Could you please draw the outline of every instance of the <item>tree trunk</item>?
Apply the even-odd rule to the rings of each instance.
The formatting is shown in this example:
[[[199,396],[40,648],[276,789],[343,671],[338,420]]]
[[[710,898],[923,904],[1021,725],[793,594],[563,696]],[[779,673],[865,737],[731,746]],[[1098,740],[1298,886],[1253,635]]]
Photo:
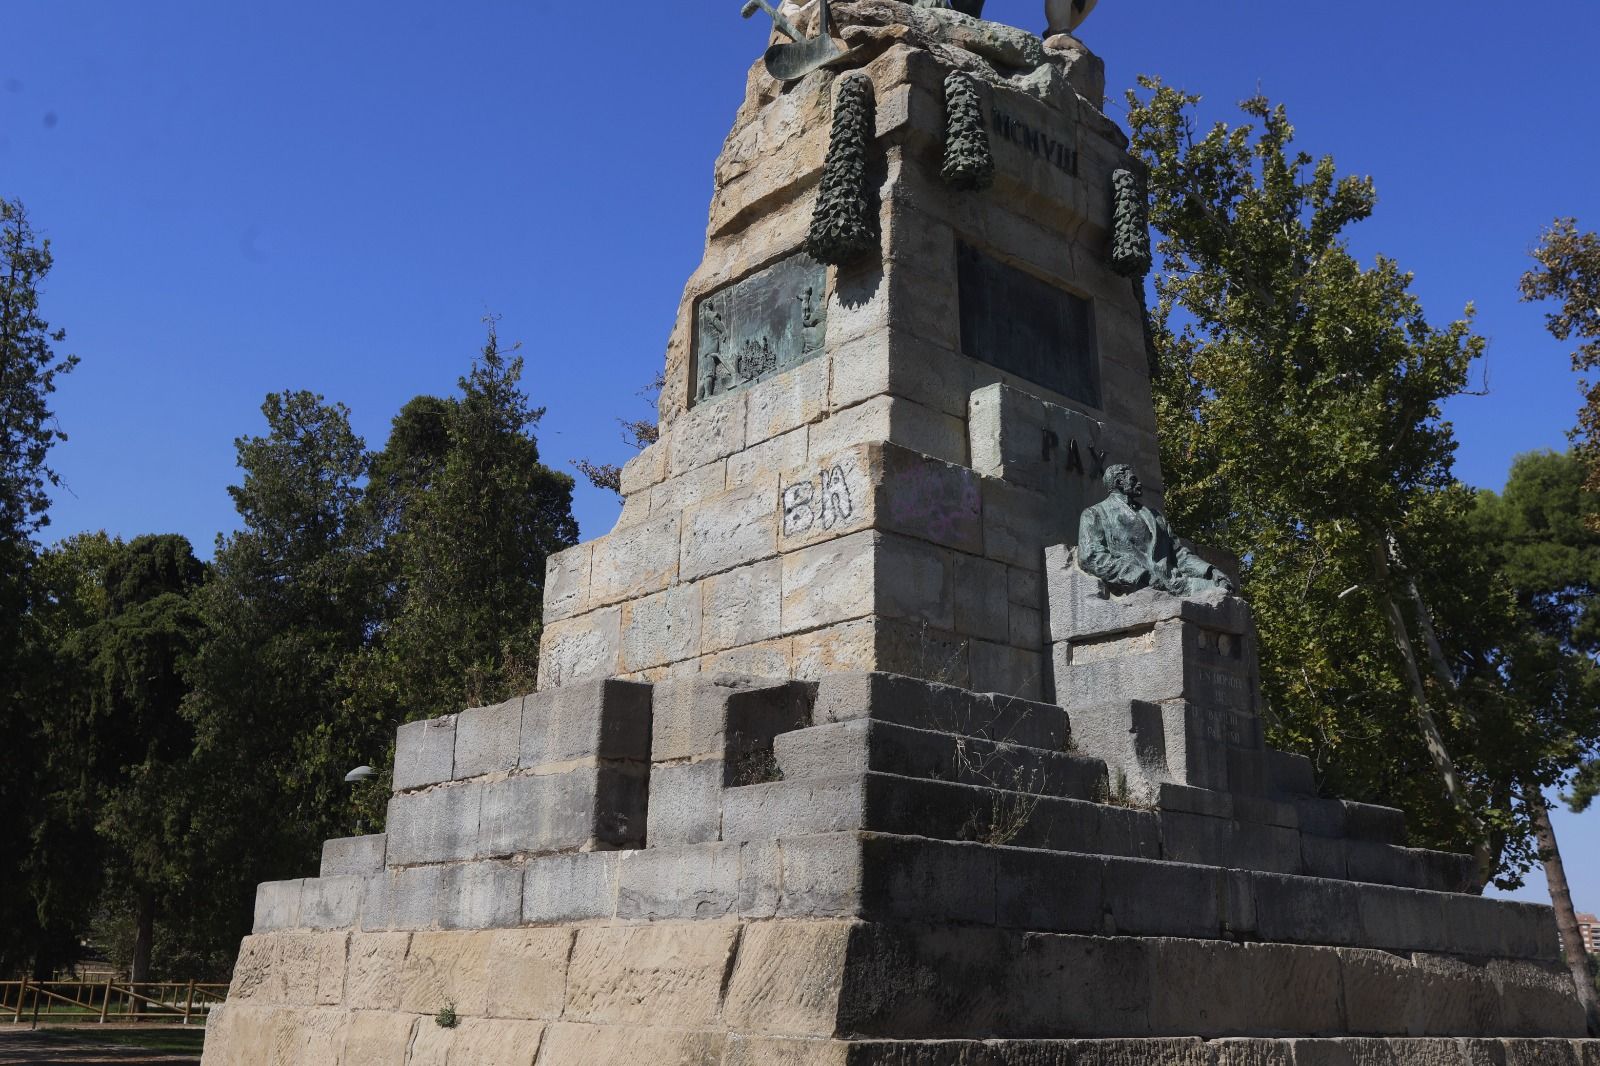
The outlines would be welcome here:
[[[1430,707],[1418,657],[1403,614],[1391,591],[1392,576],[1386,547],[1374,542],[1371,549],[1378,594],[1394,641],[1402,659],[1407,682],[1412,694],[1414,715],[1430,756],[1442,780],[1449,799],[1475,829],[1477,838],[1474,850],[1477,884],[1480,889],[1492,878],[1494,865],[1486,829],[1475,813]]]
[[[152,893],[144,892],[138,897],[135,938],[130,967],[130,983],[137,993],[139,985],[149,981],[149,977],[153,940],[153,931],[155,912],[155,902]],[[134,999],[133,1006],[135,1014],[142,1013],[140,1002]]]
[[[1536,790],[1530,789],[1524,792],[1524,801],[1529,810],[1533,823],[1554,909],[1563,952],[1577,989],[1579,1001],[1584,1005],[1591,1036],[1600,1037],[1600,998],[1590,972],[1587,952],[1580,931],[1560,851],[1544,797]]]

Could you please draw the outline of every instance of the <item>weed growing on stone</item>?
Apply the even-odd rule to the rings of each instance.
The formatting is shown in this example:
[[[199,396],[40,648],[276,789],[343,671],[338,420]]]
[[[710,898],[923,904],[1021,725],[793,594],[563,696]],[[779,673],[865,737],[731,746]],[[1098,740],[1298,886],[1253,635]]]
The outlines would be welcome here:
[[[745,754],[737,760],[733,772],[732,787],[740,787],[778,782],[783,780],[783,774],[772,748],[762,748]]]
[[[459,1019],[454,1001],[447,1001],[445,1005],[436,1013],[435,1020],[437,1026],[444,1029],[455,1029],[459,1024]]]

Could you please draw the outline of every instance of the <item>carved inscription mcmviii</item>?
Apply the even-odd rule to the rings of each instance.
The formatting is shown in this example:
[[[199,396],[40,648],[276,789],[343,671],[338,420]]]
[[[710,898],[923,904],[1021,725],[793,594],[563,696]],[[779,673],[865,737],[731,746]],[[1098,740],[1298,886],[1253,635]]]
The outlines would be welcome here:
[[[745,279],[702,298],[695,307],[695,403],[699,404],[790,369],[823,353],[826,328],[826,269],[809,256],[799,253]]]

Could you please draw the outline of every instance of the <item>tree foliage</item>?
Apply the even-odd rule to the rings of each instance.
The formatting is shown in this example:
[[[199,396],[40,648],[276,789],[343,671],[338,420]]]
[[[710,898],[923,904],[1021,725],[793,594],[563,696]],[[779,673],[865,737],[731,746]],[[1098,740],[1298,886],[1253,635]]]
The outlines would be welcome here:
[[[388,444],[374,457],[367,513],[384,534],[380,568],[387,593],[375,634],[350,671],[353,706],[383,710],[402,721],[499,701],[535,687],[546,559],[576,542],[577,528],[571,514],[572,478],[542,464],[533,432],[544,412],[531,406],[520,387],[523,359],[502,349],[492,321],[482,353],[460,384],[460,398],[417,397],[395,418]]]
[[[1538,266],[1524,275],[1520,286],[1525,302],[1556,301],[1560,308],[1547,314],[1547,329],[1560,341],[1581,340],[1572,357],[1574,369],[1584,374],[1600,368],[1600,235],[1578,230],[1576,218],[1558,218],[1543,234],[1532,255]],[[1574,435],[1579,453],[1588,470],[1586,485],[1591,492],[1600,492],[1600,382],[1590,380],[1583,384],[1585,399]]]
[[[1168,507],[1178,527],[1239,557],[1262,636],[1263,677],[1277,743],[1313,755],[1331,792],[1391,802],[1408,810],[1419,842],[1477,851],[1485,864],[1513,880],[1535,855],[1519,789],[1549,779],[1560,760],[1546,684],[1572,661],[1535,639],[1498,559],[1481,550],[1474,495],[1453,479],[1454,436],[1440,405],[1465,391],[1484,342],[1471,331],[1472,309],[1443,326],[1430,322],[1400,265],[1382,256],[1365,266],[1348,251],[1348,233],[1377,206],[1374,185],[1298,148],[1285,109],[1257,96],[1241,104],[1245,122],[1196,130],[1197,98],[1147,78],[1129,100],[1133,144],[1148,166],[1160,263],[1153,335],[1159,364],[1155,388]]]
[[[34,614],[40,600],[35,537],[47,525],[48,488],[60,480],[49,464],[50,449],[65,438],[51,415],[49,400],[59,377],[76,366],[76,357],[56,354],[65,332],[51,327],[40,314],[41,287],[53,264],[49,243],[38,238],[21,203],[0,199],[0,733],[6,737],[6,757],[0,760],[0,847],[0,870],[29,883],[35,892],[0,891],[0,970],[13,968],[22,960],[51,959],[72,949],[71,928],[62,919],[72,908],[61,906],[55,887],[66,887],[51,874],[51,858],[41,853],[40,826],[57,825],[64,812],[49,807],[40,736],[39,687],[48,682],[51,652]]]

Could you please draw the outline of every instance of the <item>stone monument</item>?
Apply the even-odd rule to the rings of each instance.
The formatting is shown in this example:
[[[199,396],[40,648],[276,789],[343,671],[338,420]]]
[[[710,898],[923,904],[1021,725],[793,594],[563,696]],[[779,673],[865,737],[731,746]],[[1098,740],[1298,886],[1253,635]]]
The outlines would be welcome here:
[[[328,842],[319,876],[263,885],[227,1003],[211,1017],[205,1066],[567,1066],[647,1061],[654,1066],[1140,1066],[1600,1064],[1559,955],[1550,910],[1465,893],[1466,859],[1408,847],[1400,812],[1321,796],[1308,761],[1266,748],[1249,609],[1154,518],[1101,552],[1144,551],[1150,573],[1131,582],[1076,554],[1081,519],[1104,500],[1107,468],[1130,465],[1151,479],[1138,505],[1159,510],[1159,470],[1140,294],[1149,256],[1139,165],[1103,108],[1103,68],[1075,39],[1041,39],[937,5],[823,0],[787,41],[811,45],[759,61],[717,166],[704,260],[687,284],[667,351],[661,439],[627,466],[617,528],[551,560],[538,693],[400,729],[385,834]]]

